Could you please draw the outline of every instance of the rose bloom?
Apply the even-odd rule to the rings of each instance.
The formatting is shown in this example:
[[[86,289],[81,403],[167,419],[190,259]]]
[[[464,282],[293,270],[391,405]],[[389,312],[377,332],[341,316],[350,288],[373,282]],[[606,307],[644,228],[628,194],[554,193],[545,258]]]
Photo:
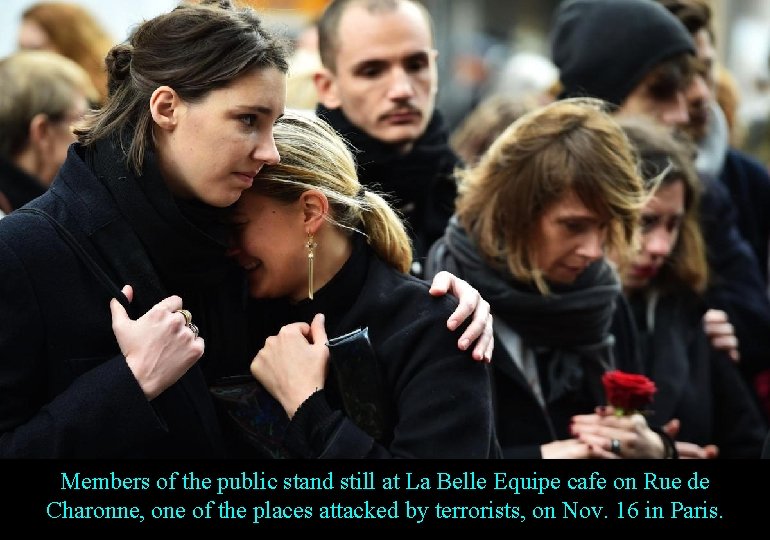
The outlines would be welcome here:
[[[621,414],[630,414],[646,409],[651,403],[656,390],[654,382],[644,375],[623,372],[618,370],[606,372],[602,377],[602,382],[604,386],[608,404],[619,410]]]

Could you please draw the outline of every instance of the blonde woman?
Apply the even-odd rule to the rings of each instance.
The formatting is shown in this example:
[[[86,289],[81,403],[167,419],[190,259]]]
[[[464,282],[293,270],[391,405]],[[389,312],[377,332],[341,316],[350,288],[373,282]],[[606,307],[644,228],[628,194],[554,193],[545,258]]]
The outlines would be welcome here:
[[[19,48],[23,50],[48,50],[63,55],[80,65],[89,75],[93,85],[99,92],[94,104],[105,104],[108,87],[107,83],[108,77],[105,59],[115,41],[92,13],[79,4],[64,2],[40,2],[30,6],[23,12],[18,37]]]
[[[251,327],[261,348],[251,364],[251,372],[271,396],[251,395],[251,408],[230,409],[231,417],[245,427],[243,432],[264,455],[307,458],[484,458],[497,456],[488,365],[473,361],[470,354],[457,349],[458,330],[447,332],[446,321],[457,305],[450,297],[434,298],[428,294],[429,284],[409,275],[413,252],[402,220],[379,194],[362,187],[357,178],[354,158],[343,141],[324,120],[287,112],[273,129],[281,163],[264,168],[238,202],[234,217],[238,234],[234,256],[247,273],[250,296],[256,299]],[[346,335],[340,345],[332,338]],[[346,339],[352,341],[345,352]]]
[[[79,65],[65,57],[49,51],[19,51],[0,60],[0,124],[3,128],[0,132],[0,192],[7,196],[9,211],[19,208],[47,190],[66,158],[69,146],[77,140],[71,127],[89,111],[90,104],[99,98],[88,75]]]

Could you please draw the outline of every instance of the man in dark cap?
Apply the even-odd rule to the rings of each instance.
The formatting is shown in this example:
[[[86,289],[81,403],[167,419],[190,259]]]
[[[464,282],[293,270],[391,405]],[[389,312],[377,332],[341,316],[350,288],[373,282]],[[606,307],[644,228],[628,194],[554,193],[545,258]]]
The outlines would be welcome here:
[[[557,11],[551,34],[553,61],[559,69],[563,89],[560,97],[587,96],[600,98],[618,107],[618,114],[647,114],[670,126],[685,125],[688,119],[685,91],[695,73],[695,45],[687,30],[662,6],[648,0],[567,0]]]
[[[770,175],[763,164],[749,155],[730,146],[729,129],[725,116],[716,99],[716,54],[712,24],[712,10],[708,0],[657,0],[681,21],[693,38],[699,63],[700,80],[690,86],[687,93],[689,121],[685,128],[698,146],[698,155],[695,163],[699,173],[719,180],[729,191],[736,210],[736,223],[740,232],[754,251],[766,286],[768,282],[768,269],[770,241],[770,215],[767,210],[770,206]],[[747,373],[747,377],[754,382],[766,415],[770,418],[770,369],[759,374]],[[749,358],[768,355],[767,349],[746,351]],[[753,349],[754,344],[746,344]],[[748,362],[748,367],[756,362]]]
[[[690,121],[686,93],[692,84],[700,84],[695,43],[687,28],[662,5],[651,0],[567,0],[557,8],[550,35],[553,61],[560,70],[561,97],[588,96],[604,99],[615,106],[617,115],[647,115],[672,128],[685,128]],[[700,175],[705,187],[701,203],[701,222],[712,277],[706,300],[709,306],[726,312],[737,336],[741,370],[750,377],[770,366],[770,305],[756,257],[736,226],[736,214],[729,194],[723,184],[708,176]]]

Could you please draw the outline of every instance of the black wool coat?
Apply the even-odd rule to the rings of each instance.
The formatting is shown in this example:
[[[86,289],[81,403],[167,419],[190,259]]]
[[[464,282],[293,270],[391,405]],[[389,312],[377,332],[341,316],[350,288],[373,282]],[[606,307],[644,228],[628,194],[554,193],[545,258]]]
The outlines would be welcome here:
[[[358,241],[352,256],[335,277],[309,300],[290,306],[284,301],[259,302],[255,306],[264,322],[253,321],[252,330],[267,335],[276,332],[281,323],[299,321],[310,322],[316,313],[324,313],[326,331],[330,340],[365,327],[371,344],[371,355],[342,353],[333,346],[330,372],[324,390],[313,395],[302,405],[286,428],[283,442],[290,458],[466,458],[481,459],[499,457],[488,366],[472,359],[470,352],[457,349],[457,341],[468,322],[451,333],[445,323],[458,303],[452,296],[434,297],[430,295],[428,283],[397,271],[378,258],[362,241]],[[371,421],[370,411],[382,421]]]
[[[110,290],[98,280],[55,227],[42,216],[17,211],[0,221],[0,425],[0,457],[109,458],[196,458],[224,456],[222,438],[208,388],[198,363],[173,386],[149,403],[122,356],[111,327]],[[69,231],[119,289],[125,282],[134,286],[134,298],[128,313],[134,320],[168,294],[164,290],[154,290],[131,273],[138,263],[151,268],[146,251],[123,218],[109,192],[85,164],[72,145],[64,165],[48,192],[26,205],[45,211]],[[198,320],[202,337],[212,330],[206,321]],[[222,297],[229,295],[223,286]]]
[[[648,422],[661,425],[675,418],[681,421],[681,427],[676,439],[701,445],[716,444],[719,448],[719,458],[759,458],[767,427],[752,393],[736,366],[725,353],[712,347],[703,327],[702,319],[705,308],[695,295],[684,290],[675,293],[662,295],[656,305],[654,312],[654,330],[646,330],[647,302],[639,295],[632,296],[630,301],[635,314],[642,348],[645,373],[656,382],[657,390]]]

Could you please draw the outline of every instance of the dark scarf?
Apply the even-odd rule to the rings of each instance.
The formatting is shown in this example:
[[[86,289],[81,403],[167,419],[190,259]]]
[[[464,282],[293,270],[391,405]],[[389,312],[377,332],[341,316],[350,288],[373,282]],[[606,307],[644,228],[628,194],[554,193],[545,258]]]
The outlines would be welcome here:
[[[481,295],[491,304],[493,313],[520,336],[524,344],[536,352],[539,362],[548,362],[548,379],[543,386],[551,389],[545,399],[550,403],[587,384],[601,397],[599,377],[588,377],[585,371],[598,375],[614,365],[613,352],[614,338],[609,332],[617,299],[621,289],[618,277],[603,258],[588,267],[572,285],[549,284],[552,294],[544,296],[532,285],[519,282],[505,273],[492,268],[482,260],[473,241],[453,217],[444,237],[447,252],[457,267],[458,274],[478,289]]]
[[[221,370],[224,359],[230,360],[238,344],[245,351],[245,337],[238,332],[244,325],[243,307],[245,287],[241,270],[225,255],[228,243],[227,209],[214,208],[196,201],[184,201],[173,197],[161,175],[153,151],[146,152],[142,176],[136,176],[127,166],[124,154],[116,140],[105,140],[98,142],[86,152],[86,162],[112,195],[130,230],[121,229],[125,243],[120,248],[127,253],[134,251],[135,256],[130,256],[130,270],[123,268],[112,269],[127,283],[134,284],[148,293],[144,298],[134,298],[143,312],[162,299],[172,294],[182,297],[186,309],[190,310],[206,342],[205,360],[216,357]]]
[[[1,157],[0,158],[0,193],[3,193],[10,203],[13,210],[17,209],[46,192],[46,187],[42,184],[40,180],[28,174],[11,162]]]
[[[187,201],[174,198],[160,174],[153,151],[148,150],[145,157],[142,176],[135,176],[122,157],[122,152],[113,141],[100,141],[95,144],[92,152],[88,154],[93,170],[113,196],[120,210],[146,248],[153,265],[167,289],[175,293],[189,292],[203,286],[216,284],[221,281],[233,264],[225,255],[228,239],[227,218],[229,210],[212,207],[196,201]]]
[[[351,123],[340,109],[328,109],[319,104],[316,112],[352,145],[356,159],[359,178],[362,184],[369,186],[390,196],[390,201],[403,215],[410,228],[416,259],[422,258],[433,242],[441,236],[448,220],[453,213],[456,194],[456,184],[453,178],[454,171],[462,162],[449,146],[447,129],[439,111],[435,111],[423,135],[416,140],[411,151],[405,154],[399,153],[396,146],[382,142],[373,138]]]

